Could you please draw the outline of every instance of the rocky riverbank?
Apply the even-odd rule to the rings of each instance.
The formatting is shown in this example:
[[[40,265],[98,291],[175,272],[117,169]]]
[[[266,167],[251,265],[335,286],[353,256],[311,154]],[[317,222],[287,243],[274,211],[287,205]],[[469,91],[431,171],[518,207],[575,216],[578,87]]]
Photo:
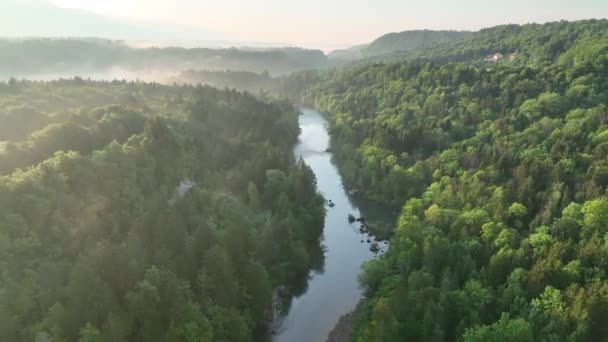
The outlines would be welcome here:
[[[364,300],[361,300],[353,311],[346,314],[341,317],[336,325],[332,330],[327,338],[327,342],[347,342],[351,341],[351,335],[353,331],[354,326],[359,315],[365,303]]]

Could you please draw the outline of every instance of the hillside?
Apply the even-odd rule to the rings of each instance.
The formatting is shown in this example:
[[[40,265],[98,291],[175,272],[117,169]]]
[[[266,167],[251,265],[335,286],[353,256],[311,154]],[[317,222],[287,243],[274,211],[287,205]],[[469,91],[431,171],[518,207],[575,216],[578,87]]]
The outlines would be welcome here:
[[[3,62],[0,66],[0,76],[7,78],[12,76],[30,78],[53,78],[62,77],[100,75],[94,78],[119,78],[135,74],[148,81],[157,81],[184,70],[193,69],[207,69],[261,72],[267,71],[273,74],[282,74],[300,70],[325,67],[327,57],[319,50],[308,50],[296,48],[276,48],[249,50],[230,49],[184,48],[133,48],[123,42],[101,39],[41,39],[32,38],[28,39],[0,39],[0,56]]]
[[[408,53],[429,47],[435,44],[452,42],[465,36],[468,32],[454,31],[412,30],[414,31],[406,31],[395,33],[389,33],[378,38],[368,44],[354,46],[350,48],[332,51],[328,56],[329,59],[337,63],[342,62],[348,62],[377,57],[389,57]]]
[[[293,158],[292,147],[298,138],[298,114],[288,102],[263,101],[237,91],[222,91],[209,87],[172,87],[132,82],[90,82],[78,79],[49,82],[0,82],[0,211],[0,335],[7,341],[247,341],[264,336],[273,317],[274,288],[289,294],[290,285],[306,281],[313,251],[318,251],[324,215],[323,199],[317,194],[313,171]]]
[[[396,33],[390,33],[378,38],[361,50],[364,57],[372,57],[396,55],[406,54],[415,51],[428,48],[437,44],[445,44],[453,42],[467,36],[470,32],[458,31],[442,31],[420,30],[414,31],[407,31]]]
[[[541,24],[511,25],[504,25],[492,27],[473,32],[443,31],[407,31],[399,33],[390,33],[379,38],[369,44],[349,49],[332,52],[328,57],[334,62],[371,61],[386,61],[409,60],[431,61],[437,63],[460,62],[477,63],[483,61],[486,56],[498,53],[503,55],[516,54],[515,60],[521,63],[533,63],[554,62],[569,49],[584,40],[604,37],[608,32],[608,19],[569,22],[564,21]]]
[[[477,61],[482,59],[487,55],[497,53],[507,54],[512,53],[517,53],[517,59],[525,63],[532,63],[555,62],[564,53],[581,41],[601,37],[605,37],[608,33],[608,20],[603,19],[599,20],[588,20],[573,22],[562,21],[543,24],[509,25],[498,26],[481,30],[472,34],[464,36],[461,40],[442,44],[404,54],[405,59],[424,59],[438,62],[461,61]]]
[[[363,45],[359,45],[351,47],[346,49],[342,49],[331,51],[327,56],[330,61],[336,64],[345,63],[356,61],[360,60],[364,58],[362,51],[369,45],[365,44]]]
[[[608,248],[608,108],[608,54],[607,20],[583,21],[489,28],[449,44],[418,54],[418,60],[372,63],[325,72],[309,87],[303,100],[331,116],[332,149],[348,188],[358,189],[365,197],[402,206],[388,253],[366,264],[360,278],[368,299],[353,336],[354,341],[600,341],[608,339],[606,312],[608,300]],[[506,63],[470,63],[492,51],[519,52],[518,60]],[[453,63],[430,63],[439,60]]]

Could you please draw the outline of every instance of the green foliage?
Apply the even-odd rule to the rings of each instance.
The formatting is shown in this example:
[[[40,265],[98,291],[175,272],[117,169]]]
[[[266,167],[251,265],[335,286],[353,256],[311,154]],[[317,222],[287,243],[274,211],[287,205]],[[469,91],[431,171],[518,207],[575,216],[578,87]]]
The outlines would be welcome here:
[[[591,20],[518,26],[510,25],[483,30],[451,43],[434,45],[415,56],[421,60],[364,64],[320,73],[318,81],[310,83],[302,98],[331,117],[332,148],[346,185],[373,199],[403,207],[388,252],[379,259],[365,264],[360,279],[369,300],[354,334],[354,340],[475,341],[593,341],[606,339],[605,312],[608,257],[608,196],[606,172],[608,116],[606,40],[607,20]],[[519,52],[516,60],[509,63],[469,62],[493,52]]]
[[[242,341],[260,337],[272,317],[274,288],[289,285],[309,270],[312,250],[318,245],[324,216],[323,201],[317,192],[313,173],[305,164],[294,159],[291,148],[298,136],[297,112],[286,102],[271,100],[263,101],[247,94],[214,88],[118,82],[90,82],[77,79],[52,82],[14,82],[17,91],[0,94],[0,102],[29,106],[45,117],[12,137],[0,155],[3,174],[0,178],[0,334],[6,340],[101,341]]]
[[[596,61],[600,59],[605,59],[605,36],[608,31],[608,19],[596,20],[592,19],[572,22],[565,21],[551,22],[543,24],[503,25],[483,29],[477,32],[461,35],[459,39],[441,40],[434,44],[424,45],[420,48],[402,51],[398,58],[410,60],[429,60],[440,63],[453,62],[469,62],[480,63],[486,55],[500,53],[505,55],[513,53],[517,53],[515,61],[505,61],[516,64],[553,62],[560,61]]]
[[[101,335],[98,329],[97,329],[89,323],[87,323],[85,327],[81,329],[80,334],[79,342],[98,342],[102,341],[101,336]]]
[[[254,90],[258,87],[299,99],[330,114],[332,148],[347,186],[370,198],[402,207],[388,253],[365,264],[360,279],[368,299],[353,338],[358,341],[600,341],[608,339],[608,213],[607,20],[589,21],[500,26],[430,44],[414,39],[398,61],[366,64],[320,72],[305,72],[274,79],[268,74],[190,71],[182,75],[198,82]],[[323,202],[316,192],[314,175],[302,161],[294,161],[290,149],[298,137],[297,114],[288,102],[257,98],[233,90],[120,82],[92,82],[79,79],[37,83],[12,80],[0,86],[0,189],[0,335],[9,340],[243,341],[253,339],[271,317],[273,289],[308,273],[311,247],[318,246],[323,220]],[[33,59],[22,64],[25,73],[31,66],[94,60],[102,70],[117,60],[129,67],[149,58],[160,62],[192,60],[221,53],[222,59],[261,58],[252,68],[283,60],[293,50],[259,52],[164,49],[131,49],[119,44],[94,42],[94,56],[80,56],[82,41],[3,41],[3,51],[16,51]],[[515,60],[492,63],[481,59],[496,52],[517,54]],[[59,48],[71,53],[41,62],[39,52]],[[277,68],[291,70],[295,64],[278,64]],[[18,61],[8,52],[9,68]],[[298,70],[309,64],[297,62]]]
[[[464,336],[464,342],[504,342],[513,341],[530,342],[534,341],[534,338],[530,324],[522,319],[509,319],[509,314],[504,314],[499,321],[491,325],[467,330]]]
[[[328,55],[331,62],[348,62],[360,60],[364,62],[405,60],[410,61],[430,61],[437,63],[462,62],[486,67],[496,63],[516,64],[521,65],[531,63],[577,63],[576,71],[583,71],[589,64],[606,60],[606,34],[608,30],[608,21],[604,19],[596,19],[571,22],[564,21],[535,24],[516,25],[512,24],[485,28],[475,32],[441,31],[406,31],[398,33],[390,33],[380,37],[369,44],[358,46],[343,50],[337,50]],[[484,58],[498,54],[503,57],[495,61],[488,61]],[[582,87],[575,91],[584,91]]]

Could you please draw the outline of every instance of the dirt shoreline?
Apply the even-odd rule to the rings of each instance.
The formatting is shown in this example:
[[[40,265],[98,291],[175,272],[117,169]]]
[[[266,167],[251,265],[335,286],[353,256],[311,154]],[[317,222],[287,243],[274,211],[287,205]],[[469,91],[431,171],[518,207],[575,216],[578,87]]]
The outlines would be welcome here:
[[[353,331],[354,325],[365,303],[363,298],[357,305],[354,310],[340,317],[339,321],[332,330],[327,338],[326,342],[351,342],[351,335]]]

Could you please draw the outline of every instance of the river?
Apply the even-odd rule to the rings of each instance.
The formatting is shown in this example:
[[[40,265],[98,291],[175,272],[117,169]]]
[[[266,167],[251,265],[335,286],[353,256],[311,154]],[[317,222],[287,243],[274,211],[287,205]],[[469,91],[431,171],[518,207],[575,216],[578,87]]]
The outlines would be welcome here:
[[[301,295],[292,299],[288,312],[275,321],[276,331],[273,341],[278,342],[324,342],[341,316],[353,310],[361,298],[362,292],[357,280],[363,262],[374,257],[367,239],[374,239],[359,232],[359,223],[348,223],[348,214],[359,217],[363,211],[367,218],[364,208],[359,209],[349,197],[344,187],[336,166],[332,161],[332,153],[326,152],[330,143],[326,121],[320,113],[311,109],[302,109],[299,121],[301,132],[298,145],[293,149],[297,159],[302,157],[316,175],[318,188],[325,198],[336,204],[332,209],[328,205],[322,242],[324,253],[324,267],[310,272],[306,291]],[[378,209],[372,209],[375,215],[378,216]],[[379,244],[383,248],[387,247],[383,244]]]

